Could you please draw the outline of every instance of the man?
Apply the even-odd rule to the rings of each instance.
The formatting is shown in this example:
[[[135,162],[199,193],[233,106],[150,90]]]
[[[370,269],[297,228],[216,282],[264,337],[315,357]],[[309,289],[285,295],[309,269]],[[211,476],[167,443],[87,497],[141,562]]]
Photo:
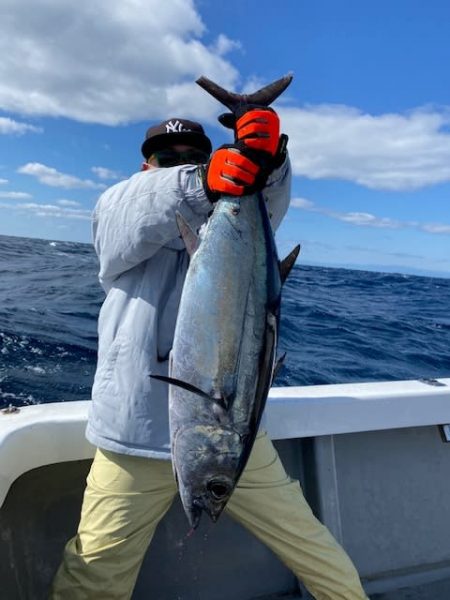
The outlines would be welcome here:
[[[100,264],[99,277],[107,295],[100,313],[98,362],[92,394],[92,403],[86,436],[97,448],[84,497],[78,534],[68,543],[50,595],[53,600],[130,599],[144,554],[157,525],[170,506],[177,491],[170,460],[167,384],[150,378],[150,374],[166,375],[180,297],[188,265],[188,256],[177,228],[175,214],[178,210],[194,230],[203,226],[221,194],[241,196],[260,189],[267,201],[273,227],[277,228],[289,206],[290,165],[280,137],[278,115],[271,109],[257,107],[243,113],[235,123],[235,142],[221,147],[210,157],[211,143],[200,124],[182,119],[171,119],[149,129],[141,149],[145,159],[141,172],[105,191],[100,198],[94,212],[94,241]],[[366,598],[352,563],[325,528],[314,517],[303,496],[299,484],[287,476],[267,435],[260,431],[247,466],[225,510],[269,546],[304,583],[318,600],[361,600]]]

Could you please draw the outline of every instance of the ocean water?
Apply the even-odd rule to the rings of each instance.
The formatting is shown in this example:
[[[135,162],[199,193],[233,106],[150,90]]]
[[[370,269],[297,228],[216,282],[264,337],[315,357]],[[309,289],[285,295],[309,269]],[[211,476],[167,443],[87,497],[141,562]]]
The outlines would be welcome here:
[[[284,288],[279,351],[288,353],[276,384],[284,386],[426,378],[450,377],[450,279],[433,278],[342,269],[307,267],[299,265],[294,268]],[[0,236],[0,408],[6,406],[89,399],[95,369],[97,341],[96,327],[98,314],[104,295],[97,279],[97,261],[92,245]]]

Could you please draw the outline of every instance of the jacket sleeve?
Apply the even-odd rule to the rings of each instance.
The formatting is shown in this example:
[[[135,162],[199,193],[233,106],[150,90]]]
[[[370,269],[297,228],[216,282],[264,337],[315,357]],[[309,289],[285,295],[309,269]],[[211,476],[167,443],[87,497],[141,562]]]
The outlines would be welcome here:
[[[184,167],[161,170],[157,173],[144,172],[138,173],[125,182],[120,183],[106,191],[99,199],[93,215],[93,232],[94,244],[100,263],[99,280],[106,289],[111,282],[125,272],[150,258],[162,247],[181,249],[180,236],[176,222],[176,211],[180,212],[193,229],[200,227],[213,207],[204,193],[202,182],[196,167],[184,165]]]
[[[291,168],[288,155],[283,164],[269,176],[266,186],[263,191],[263,195],[267,202],[267,206],[271,221],[272,227],[275,231],[279,227],[288,209],[290,203],[291,185]]]

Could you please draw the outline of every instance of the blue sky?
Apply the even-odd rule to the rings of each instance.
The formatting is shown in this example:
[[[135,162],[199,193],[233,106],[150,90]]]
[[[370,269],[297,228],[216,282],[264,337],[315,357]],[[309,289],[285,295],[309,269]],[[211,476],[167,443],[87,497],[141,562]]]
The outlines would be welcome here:
[[[140,146],[147,126],[171,116],[194,118],[203,122],[216,147],[230,138],[215,120],[222,108],[192,82],[203,73],[229,89],[251,91],[290,71],[295,79],[276,106],[290,139],[289,148],[294,171],[291,208],[277,235],[281,255],[295,243],[302,242],[302,263],[450,275],[450,3],[443,0],[316,1],[174,0],[81,0],[75,4],[40,0],[2,0],[0,17],[0,234],[90,242],[90,215],[100,191],[140,169]]]

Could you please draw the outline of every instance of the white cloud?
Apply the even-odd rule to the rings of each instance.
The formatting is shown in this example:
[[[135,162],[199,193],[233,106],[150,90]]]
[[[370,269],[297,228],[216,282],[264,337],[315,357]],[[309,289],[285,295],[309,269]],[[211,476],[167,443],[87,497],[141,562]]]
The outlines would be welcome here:
[[[232,40],[223,34],[220,34],[215,42],[211,47],[211,51],[215,54],[222,56],[233,50],[239,50],[243,47],[240,42],[235,40]]]
[[[28,204],[23,204],[17,207],[22,211],[28,211],[40,217],[48,217],[72,219],[91,220],[92,211],[88,210],[80,209],[67,208],[51,204],[26,203]]]
[[[13,134],[20,135],[24,134],[28,132],[38,133],[42,132],[42,129],[31,125],[13,120],[9,118],[4,117],[0,117],[0,134]],[[1,89],[1,83],[0,86]]]
[[[10,182],[6,179],[4,179],[0,178],[0,184],[6,184]]]
[[[302,198],[297,197],[299,198],[293,198],[290,203],[292,207],[298,208],[302,208],[307,210],[309,209],[313,210],[314,208],[314,203],[309,200]]]
[[[31,199],[32,195],[28,193],[24,192],[6,191],[0,191],[0,198],[14,200],[24,200]]]
[[[120,173],[110,169],[103,167],[92,167],[91,170],[99,179],[106,180],[116,180],[121,178],[122,176]]]
[[[292,207],[322,214],[328,217],[358,226],[393,229],[414,228],[428,233],[437,234],[450,234],[450,225],[444,224],[440,224],[422,223],[414,221],[401,221],[385,217],[378,217],[370,213],[360,212],[349,212],[345,213],[332,210],[318,205],[311,201],[301,198],[294,198],[291,202]]]
[[[205,75],[227,87],[233,87],[238,78],[237,70],[222,56],[239,44],[221,35],[214,44],[206,45],[202,40],[205,28],[193,0],[124,0],[120,2],[81,0],[77,3],[53,2],[46,0],[2,0],[2,14],[8,17],[0,19],[0,108],[22,114],[62,116],[82,121],[112,124],[182,115],[212,120],[218,105],[192,82],[199,76]]]
[[[36,177],[40,183],[53,187],[59,187],[69,189],[81,188],[82,189],[104,189],[105,186],[88,179],[81,179],[77,177],[59,172],[55,169],[40,163],[28,163],[18,169],[18,173],[29,175]]]
[[[57,204],[66,207],[78,207],[82,205],[79,202],[65,199],[62,199],[57,201]]]
[[[278,108],[282,118],[283,129],[290,136],[289,147],[294,174],[314,179],[330,178],[347,180],[370,188],[390,190],[407,190],[450,181],[450,108],[436,109],[418,109],[406,114],[393,114],[371,115],[350,107],[324,105],[301,108]]]
[[[422,229],[427,232],[431,233],[440,234],[450,234],[450,225],[440,224],[427,224],[422,226]]]
[[[403,226],[401,222],[387,218],[380,218],[368,213],[357,212],[341,213],[337,213],[329,212],[328,214],[339,220],[357,225],[384,228],[397,229]]]

